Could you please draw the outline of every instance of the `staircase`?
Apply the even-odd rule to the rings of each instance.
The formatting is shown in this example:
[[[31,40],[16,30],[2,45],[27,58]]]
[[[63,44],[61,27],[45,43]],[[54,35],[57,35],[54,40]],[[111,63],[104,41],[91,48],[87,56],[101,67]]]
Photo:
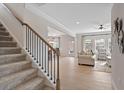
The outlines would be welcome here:
[[[19,46],[18,48],[17,41],[16,43],[10,35],[9,32],[7,32],[5,27],[1,24],[0,25],[0,89],[5,90],[11,89],[18,90],[33,90],[52,89],[51,87],[45,85],[44,81],[46,80],[42,77],[38,76],[38,69],[32,67],[32,62],[28,61],[26,58],[27,55],[23,53],[22,54],[22,50]]]

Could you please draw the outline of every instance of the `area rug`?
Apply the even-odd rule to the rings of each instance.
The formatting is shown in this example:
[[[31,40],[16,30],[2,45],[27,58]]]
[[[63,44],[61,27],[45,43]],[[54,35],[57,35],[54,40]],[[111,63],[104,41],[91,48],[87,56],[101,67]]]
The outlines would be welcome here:
[[[106,61],[95,61],[95,65],[93,69],[93,70],[103,72],[111,73],[111,67],[109,67],[106,63]]]

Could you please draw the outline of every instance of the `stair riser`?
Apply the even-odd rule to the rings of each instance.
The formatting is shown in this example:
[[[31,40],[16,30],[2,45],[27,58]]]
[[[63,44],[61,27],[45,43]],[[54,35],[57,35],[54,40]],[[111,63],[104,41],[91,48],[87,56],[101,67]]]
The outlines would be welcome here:
[[[7,36],[10,34],[7,32],[0,32],[0,35]]]
[[[0,41],[12,41],[12,38],[10,37],[4,37],[0,36]]]
[[[44,83],[42,83],[40,84],[33,89],[38,90],[39,90],[43,89],[44,85]]]
[[[28,86],[27,85],[25,86],[24,84],[24,87],[22,83],[22,85],[17,87],[17,88],[14,89],[19,90],[39,90],[43,89],[44,85],[44,81],[40,80],[39,82],[39,80],[35,82],[32,82],[36,84],[37,85],[33,85],[31,86],[30,82]],[[36,79],[34,78],[33,78],[34,80]]]
[[[13,89],[17,87],[17,86],[22,84],[26,82],[31,79],[35,78],[37,75],[37,71],[35,71],[35,72],[31,74],[26,77],[25,78],[25,79],[18,81],[15,86],[10,88],[11,89]]]
[[[41,89],[43,90],[54,90],[56,89],[48,86],[46,86]]]
[[[8,32],[5,30],[1,30],[0,28],[0,32]]]
[[[12,63],[13,62],[23,61],[27,58],[26,57],[25,55],[21,55],[19,56],[10,56],[12,57],[8,56],[4,56],[0,57],[0,64]]]
[[[18,85],[22,83],[26,82],[31,79],[35,77],[36,77],[37,74],[35,70],[34,72],[33,72],[29,74],[26,73],[25,75],[21,75],[21,76],[8,81],[9,82],[4,82],[0,83],[0,89],[5,90],[13,89],[14,88]]]
[[[17,72],[19,72],[19,71],[27,69],[31,67],[31,63],[26,63],[22,64],[16,64],[15,66],[15,64],[8,67],[9,66],[5,66],[0,68],[0,78],[7,75]]]
[[[15,89],[18,90],[41,90],[44,85],[45,84],[42,84],[42,88],[40,85],[40,84],[30,89]]]
[[[0,47],[16,47],[17,43],[9,42],[0,42]]]
[[[0,27],[3,27],[2,23],[1,25],[0,23]]]
[[[0,49],[0,55],[11,54],[17,54],[21,53],[21,49]]]
[[[5,31],[7,30],[3,27],[0,27],[0,30]]]

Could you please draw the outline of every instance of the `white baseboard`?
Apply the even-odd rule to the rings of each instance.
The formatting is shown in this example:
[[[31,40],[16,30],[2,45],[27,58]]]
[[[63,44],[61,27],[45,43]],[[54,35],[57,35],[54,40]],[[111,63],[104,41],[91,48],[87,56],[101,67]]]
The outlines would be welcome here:
[[[112,82],[112,89],[114,90],[118,90],[118,89],[113,79],[111,80]]]

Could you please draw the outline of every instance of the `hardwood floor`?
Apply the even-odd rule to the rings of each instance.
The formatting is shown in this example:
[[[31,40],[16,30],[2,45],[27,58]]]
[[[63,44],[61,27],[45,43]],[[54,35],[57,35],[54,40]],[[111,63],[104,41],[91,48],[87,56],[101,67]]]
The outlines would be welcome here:
[[[88,66],[78,65],[77,60],[76,62],[75,58],[71,57],[61,57],[60,60],[60,77],[61,89],[66,90],[108,90],[112,89],[111,86],[111,73],[108,73],[96,71],[93,70],[93,67]]]

